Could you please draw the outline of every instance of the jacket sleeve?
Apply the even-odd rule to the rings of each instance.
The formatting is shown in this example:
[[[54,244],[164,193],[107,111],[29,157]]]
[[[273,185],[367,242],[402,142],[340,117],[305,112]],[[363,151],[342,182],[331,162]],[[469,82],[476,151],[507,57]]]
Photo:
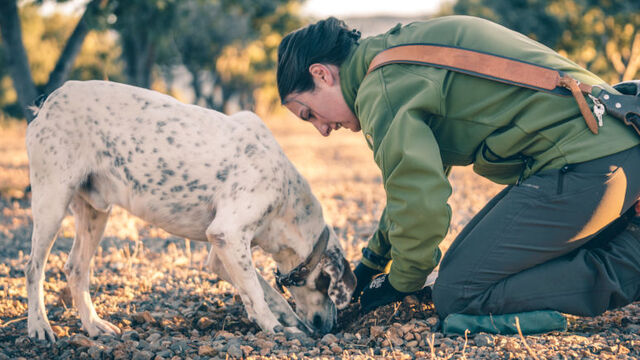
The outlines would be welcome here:
[[[381,256],[391,260],[389,280],[396,290],[407,292],[419,290],[423,285],[426,278],[440,260],[439,244],[447,233],[451,216],[451,210],[447,203],[451,190],[443,165],[438,144],[430,125],[432,116],[441,116],[442,102],[441,85],[436,76],[430,76],[427,71],[411,72],[404,65],[390,65],[372,73],[361,83],[355,103],[356,114],[361,121],[363,131],[374,153],[374,158],[382,173],[387,202],[377,231],[369,241],[368,249]]]
[[[451,188],[445,173],[436,140],[431,130],[420,117],[421,111],[398,111],[380,146],[377,158],[382,171],[387,198],[386,213],[388,220],[388,241],[390,245],[390,254],[393,261],[390,268],[389,279],[392,286],[398,290],[407,292],[419,290],[427,277],[440,260],[439,243],[444,239],[449,226],[451,211],[447,201],[451,193]]]

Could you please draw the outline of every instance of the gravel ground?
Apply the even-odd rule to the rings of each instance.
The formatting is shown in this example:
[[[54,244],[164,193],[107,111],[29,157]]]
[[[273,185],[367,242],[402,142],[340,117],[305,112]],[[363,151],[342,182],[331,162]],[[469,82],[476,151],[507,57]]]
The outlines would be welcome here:
[[[640,302],[593,318],[569,317],[568,332],[523,337],[480,334],[473,336],[446,336],[440,330],[440,323],[427,296],[420,293],[361,317],[355,304],[339,313],[339,325],[335,333],[316,338],[287,334],[270,335],[262,332],[247,317],[241,302],[231,286],[203,269],[207,244],[189,242],[148,225],[118,208],[114,210],[94,262],[91,292],[98,314],[122,329],[122,336],[89,338],[80,328],[80,322],[72,305],[62,270],[73,239],[73,219],[69,216],[64,221],[46,268],[45,297],[48,315],[58,339],[55,344],[29,339],[26,333],[26,290],[22,270],[29,255],[31,227],[29,201],[22,191],[28,182],[23,140],[24,126],[15,125],[0,129],[0,334],[0,359],[39,358],[123,359],[292,358],[331,358],[522,359],[640,359]],[[323,205],[325,216],[340,236],[349,259],[355,265],[360,250],[375,228],[384,204],[384,193],[378,171],[360,134],[342,132],[323,140],[308,127],[272,118],[268,123],[289,156],[309,182]],[[456,169],[451,177],[455,190],[450,202],[454,212],[451,230],[442,245],[443,251],[471,217],[500,188],[472,175],[470,169]],[[270,282],[275,264],[258,249],[253,256],[256,265]]]

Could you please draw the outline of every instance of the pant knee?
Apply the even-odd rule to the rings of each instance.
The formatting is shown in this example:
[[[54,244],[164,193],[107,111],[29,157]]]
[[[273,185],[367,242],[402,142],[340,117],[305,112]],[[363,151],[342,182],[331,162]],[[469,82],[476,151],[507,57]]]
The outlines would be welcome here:
[[[436,311],[441,318],[445,318],[449,314],[461,312],[465,307],[466,303],[464,296],[462,287],[453,287],[436,281],[433,288],[432,297]]]

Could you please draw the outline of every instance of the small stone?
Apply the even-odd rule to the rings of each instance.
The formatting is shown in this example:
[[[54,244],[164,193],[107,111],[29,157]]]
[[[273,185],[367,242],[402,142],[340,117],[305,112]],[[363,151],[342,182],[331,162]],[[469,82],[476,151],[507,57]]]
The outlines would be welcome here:
[[[410,296],[406,296],[403,300],[404,304],[410,306],[414,305],[418,305],[420,303],[418,299],[415,295],[408,295]]]
[[[407,342],[407,347],[414,348],[412,347],[417,347],[418,345],[418,341],[414,340]]]
[[[217,355],[218,351],[214,348],[208,345],[201,345],[198,349],[198,355],[201,356],[207,356],[212,357],[216,355]]]
[[[506,345],[505,344],[505,349],[509,351],[510,352],[515,352],[513,353],[520,351],[521,347],[519,343],[515,341],[508,341]]]
[[[151,343],[155,341],[160,339],[163,336],[159,333],[153,333],[147,337],[146,340],[147,342]]]
[[[343,353],[343,349],[337,344],[336,343],[332,343],[330,346],[330,350],[335,354],[338,355]]]
[[[83,335],[77,334],[72,337],[70,341],[70,344],[75,346],[78,347],[90,347],[94,345],[94,342],[89,339]]]
[[[125,341],[129,340],[136,341],[140,340],[140,337],[137,331],[133,330],[129,330],[131,331],[126,331],[122,333],[121,339],[124,341]]]
[[[215,335],[215,339],[223,338],[229,340],[227,339],[232,339],[237,337],[233,334],[224,330],[219,330]]]
[[[384,329],[380,326],[371,326],[370,329],[370,337],[372,338],[376,338],[381,337],[384,333]]]
[[[474,337],[474,341],[477,347],[478,346],[492,346],[494,343],[493,338],[490,334],[480,333]]]
[[[171,358],[171,357],[173,354],[173,352],[169,350],[164,350],[157,353],[156,354],[157,357],[166,358]]]
[[[239,345],[235,344],[232,345],[227,348],[227,354],[235,358],[242,358],[243,354],[242,350],[241,350]]]
[[[139,351],[133,354],[132,360],[150,360],[153,358],[154,354],[148,351]]]
[[[328,344],[336,343],[338,340],[336,336],[330,333],[329,333],[325,335],[324,335],[321,340],[323,343]]]
[[[72,295],[69,287],[65,286],[61,291],[59,294],[58,301],[58,306],[61,307],[65,307],[67,308],[72,307]]]
[[[60,326],[56,325],[54,325],[53,324],[52,329],[56,337],[59,338],[64,337],[68,337],[68,328],[64,328]]]
[[[103,356],[103,350],[100,348],[95,346],[88,348],[87,352],[90,357],[95,360],[100,360]]]
[[[196,328],[200,330],[206,330],[213,326],[215,323],[215,321],[207,317],[202,317],[197,321]]]
[[[248,357],[254,350],[251,346],[243,345],[239,347],[242,351],[244,355],[244,357]]]
[[[125,359],[129,359],[127,352],[121,349],[117,349],[113,351],[113,356],[115,360]]]
[[[430,326],[432,327],[437,325],[439,320],[438,319],[438,318],[434,316],[426,319],[426,323]]]
[[[24,348],[28,346],[30,346],[31,342],[30,338],[26,336],[21,336],[17,338],[14,343],[15,343],[16,347],[20,348]]]

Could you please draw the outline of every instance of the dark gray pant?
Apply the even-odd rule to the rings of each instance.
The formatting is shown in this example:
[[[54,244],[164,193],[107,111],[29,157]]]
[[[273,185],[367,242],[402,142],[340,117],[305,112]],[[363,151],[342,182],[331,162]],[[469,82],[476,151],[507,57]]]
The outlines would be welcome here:
[[[555,170],[540,172],[517,186],[509,186],[488,203],[470,222],[451,245],[441,262],[439,275],[433,290],[433,298],[437,312],[443,317],[452,313],[481,314],[500,314],[539,310],[553,310],[576,315],[593,316],[640,299],[640,239],[637,234],[624,227],[622,232],[614,231],[612,223],[631,207],[640,195],[640,146],[599,159],[570,166],[565,171]]]

